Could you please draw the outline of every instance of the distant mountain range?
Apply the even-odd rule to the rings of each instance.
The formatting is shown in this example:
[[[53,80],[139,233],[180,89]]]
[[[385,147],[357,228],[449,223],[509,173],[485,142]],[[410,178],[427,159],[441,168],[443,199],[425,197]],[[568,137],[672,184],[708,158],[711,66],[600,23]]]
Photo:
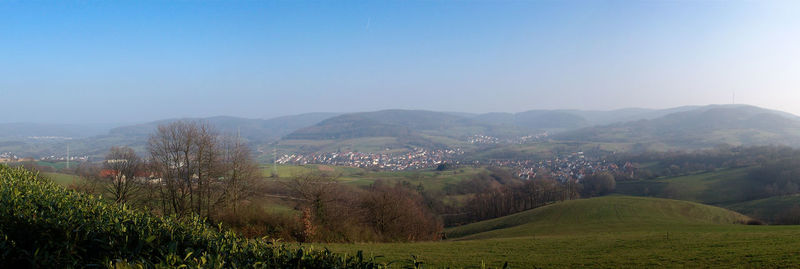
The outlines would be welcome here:
[[[313,125],[332,117],[338,116],[338,113],[308,113],[299,115],[285,116],[269,119],[253,119],[225,116],[202,118],[169,119],[129,126],[115,128],[110,130],[109,135],[114,136],[146,138],[156,130],[159,125],[165,124],[180,120],[200,121],[208,123],[212,125],[219,131],[225,134],[234,134],[239,135],[248,140],[256,142],[268,142],[276,140],[301,128]]]
[[[111,125],[87,125],[65,124],[53,124],[31,123],[0,123],[0,138],[9,139],[13,138],[20,139],[35,137],[49,137],[72,138],[90,137],[91,136],[100,135],[108,131]]]
[[[338,113],[313,113],[267,119],[250,119],[234,117],[216,117],[187,119],[209,122],[222,133],[241,136],[256,148],[277,144],[283,151],[302,151],[338,150],[345,148],[368,150],[396,149],[411,146],[449,146],[468,147],[467,137],[477,135],[511,138],[547,132],[553,140],[562,141],[655,144],[655,149],[688,149],[708,147],[720,144],[747,145],[778,144],[800,146],[800,118],[788,113],[744,105],[711,105],[707,106],[689,106],[666,109],[624,109],[608,111],[561,110],[534,110],[518,113],[494,113],[478,114],[413,110],[388,110],[342,114]],[[71,125],[17,124],[0,124],[0,152],[12,151],[20,155],[44,156],[61,153],[68,142],[75,154],[103,155],[111,145],[128,145],[143,151],[148,136],[160,125],[181,119],[169,119],[147,123],[114,128],[104,134],[98,134],[100,130]],[[67,141],[57,140],[37,141],[30,137],[72,137]]]

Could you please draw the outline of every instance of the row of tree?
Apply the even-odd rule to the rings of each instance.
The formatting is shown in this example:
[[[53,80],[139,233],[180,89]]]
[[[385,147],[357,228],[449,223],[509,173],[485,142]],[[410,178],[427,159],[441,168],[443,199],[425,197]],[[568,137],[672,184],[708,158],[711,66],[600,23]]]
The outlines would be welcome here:
[[[426,206],[425,200],[418,190],[408,184],[379,181],[365,188],[356,187],[339,183],[336,175],[320,172],[310,172],[279,183],[280,188],[288,194],[302,213],[303,230],[297,241],[349,242],[360,241],[382,241],[386,242],[440,240],[443,227],[441,220],[430,207]]]
[[[521,180],[503,168],[489,168],[487,173],[481,173],[467,180],[448,186],[447,191],[452,195],[464,195],[468,197],[463,207],[447,208],[451,212],[444,212],[445,222],[448,226],[452,226],[505,216],[546,205],[554,202],[608,194],[614,191],[616,184],[614,176],[608,173],[600,173],[587,176],[579,180],[569,180],[563,183],[543,175],[531,180]]]

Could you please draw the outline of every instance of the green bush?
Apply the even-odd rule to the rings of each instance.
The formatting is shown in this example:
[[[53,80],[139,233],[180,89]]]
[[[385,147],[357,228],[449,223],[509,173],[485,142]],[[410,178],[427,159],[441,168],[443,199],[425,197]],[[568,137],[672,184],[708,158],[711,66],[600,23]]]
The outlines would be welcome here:
[[[42,267],[49,268],[80,267],[191,267],[216,268],[262,267],[273,268],[379,268],[387,266],[361,255],[347,256],[333,253],[327,250],[321,251],[283,245],[265,239],[249,240],[228,231],[207,226],[202,220],[196,217],[185,220],[157,216],[102,201],[100,198],[65,189],[26,170],[0,165],[0,263],[9,268]]]

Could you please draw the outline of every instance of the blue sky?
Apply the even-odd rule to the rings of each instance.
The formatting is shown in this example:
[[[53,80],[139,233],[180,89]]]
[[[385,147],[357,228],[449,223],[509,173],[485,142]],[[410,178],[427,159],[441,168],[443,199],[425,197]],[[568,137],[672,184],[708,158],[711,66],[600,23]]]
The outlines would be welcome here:
[[[168,118],[226,115],[260,118],[317,111],[348,112],[395,108],[471,112],[518,112],[533,109],[611,109],[627,107],[661,108],[684,105],[729,103],[735,90],[737,102],[800,113],[800,3],[789,1],[298,1],[0,1],[0,113],[6,116],[0,122],[128,123]]]

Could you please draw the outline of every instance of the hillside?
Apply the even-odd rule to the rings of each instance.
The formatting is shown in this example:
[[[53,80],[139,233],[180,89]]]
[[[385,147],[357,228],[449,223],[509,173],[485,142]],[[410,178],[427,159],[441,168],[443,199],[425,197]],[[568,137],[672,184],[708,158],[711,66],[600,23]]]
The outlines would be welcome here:
[[[471,239],[509,238],[524,236],[603,232],[622,230],[626,231],[660,229],[671,226],[682,225],[716,225],[740,223],[746,222],[749,218],[743,215],[721,208],[685,201],[641,197],[619,196],[607,196],[597,198],[573,200],[550,205],[504,217],[452,228],[446,231],[449,238],[456,238],[460,240]]]
[[[556,135],[555,139],[578,141],[639,143],[653,145],[664,145],[675,148],[696,148],[709,147],[721,144],[742,145],[756,145],[783,144],[793,146],[800,146],[800,120],[796,117],[785,113],[751,106],[731,105],[707,106],[681,112],[677,112],[653,119],[621,123],[585,128]]]
[[[506,261],[513,268],[728,268],[735,267],[762,268],[791,267],[800,263],[800,256],[796,255],[800,242],[795,239],[800,233],[796,226],[756,226],[731,224],[748,219],[740,214],[720,208],[685,201],[623,196],[604,197],[563,202],[501,218],[448,229],[447,233],[451,240],[440,242],[405,243],[329,244],[324,246],[335,251],[354,253],[359,249],[368,249],[367,254],[384,255],[389,260],[407,258],[413,254],[431,267],[468,267],[478,263],[500,268]]]
[[[722,205],[741,202],[751,199],[749,192],[752,188],[757,188],[757,184],[749,180],[747,176],[753,167],[745,167],[747,168],[728,169],[682,176],[661,178],[649,180],[628,181],[618,182],[616,192],[624,195],[647,196],[691,201],[708,204]]]
[[[592,125],[589,121],[583,117],[574,113],[563,111],[541,110],[533,110],[519,113],[490,113],[478,115],[472,119],[487,124],[511,126],[525,130],[537,130],[562,131],[575,129]]]
[[[382,110],[384,111],[354,113],[342,115],[325,120],[315,125],[300,129],[286,136],[285,139],[303,139],[314,140],[337,139],[346,139],[366,137],[394,137],[403,138],[427,133],[451,137],[457,137],[486,132],[491,126],[467,118],[449,113],[415,110]]]
[[[727,205],[726,207],[736,211],[773,224],[795,224],[800,222],[800,194],[794,194],[796,195],[777,196],[761,199],[753,200]]]

